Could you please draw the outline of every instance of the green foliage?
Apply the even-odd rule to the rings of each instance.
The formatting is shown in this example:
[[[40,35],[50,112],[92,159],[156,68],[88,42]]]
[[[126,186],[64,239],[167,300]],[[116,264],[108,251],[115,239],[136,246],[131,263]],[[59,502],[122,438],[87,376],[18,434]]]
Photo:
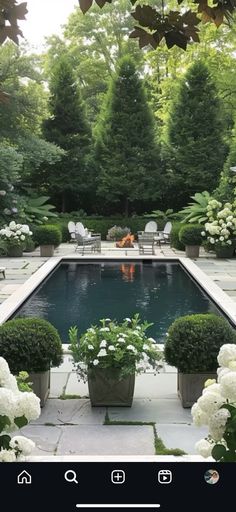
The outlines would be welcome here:
[[[185,250],[185,246],[179,239],[179,233],[183,226],[181,223],[175,223],[172,225],[172,229],[170,235],[170,246],[178,250],[183,251]]]
[[[178,213],[180,214],[184,223],[191,222],[195,223],[204,224],[208,220],[207,213],[207,208],[208,204],[212,197],[207,191],[202,191],[204,192],[200,192],[193,194],[195,195],[190,197],[193,199],[193,202],[190,202],[187,207],[185,207]]]
[[[62,241],[62,237],[60,229],[56,226],[52,225],[46,225],[44,226],[39,226],[35,229],[34,234],[34,239],[38,245],[52,245],[56,246],[60,245],[61,241]]]
[[[18,387],[21,392],[31,392],[32,390],[32,382],[29,382],[29,374],[25,371],[20,371],[18,375],[16,377]]]
[[[107,239],[107,240],[111,240],[118,241],[122,239],[124,237],[129,233],[130,233],[130,229],[127,227],[123,228],[120,226],[116,226],[116,225],[114,226],[108,230]]]
[[[90,148],[91,131],[86,118],[85,108],[77,85],[72,66],[65,56],[61,56],[56,62],[52,70],[50,82],[50,90],[51,94],[49,103],[50,117],[44,122],[43,129],[46,139],[62,148],[66,153],[58,163],[45,167],[40,174],[39,179],[42,186],[46,186],[51,196],[60,198],[60,207],[64,212],[68,204],[70,197],[81,194],[81,192],[88,191],[91,181],[89,180],[88,163],[88,156]]]
[[[191,225],[183,226],[179,232],[179,236],[180,242],[186,246],[187,245],[194,246],[198,246],[202,244],[202,237],[201,233],[202,231],[202,227],[198,224],[194,225]]]
[[[100,324],[92,326],[78,339],[78,329],[75,327],[70,328],[69,333],[70,347],[78,376],[86,381],[88,369],[100,368],[105,368],[110,370],[112,375],[115,369],[119,371],[119,379],[128,375],[145,371],[147,364],[158,370],[158,362],[161,358],[161,353],[154,342],[146,336],[146,330],[152,325],[145,322],[141,323],[138,313],[131,319],[125,319],[120,324],[114,320],[106,319],[100,320]]]
[[[127,216],[129,210],[129,205],[133,205],[137,202],[153,201],[161,195],[162,167],[160,152],[155,140],[154,121],[152,114],[148,106],[143,86],[131,58],[127,55],[119,63],[118,70],[112,79],[104,107],[95,132],[95,166],[98,170],[98,195],[102,198],[103,202],[112,205],[117,203],[117,210],[124,211]]]
[[[205,373],[216,372],[217,366],[217,356],[221,346],[227,343],[236,343],[236,333],[225,319],[214,314],[197,314],[195,315],[190,315],[178,318],[169,328],[164,350],[165,358],[166,362],[171,365],[177,367],[180,372],[185,373]]]
[[[34,372],[39,372],[48,370],[52,366],[59,366],[62,361],[62,344],[57,330],[48,322],[42,319],[36,318],[24,318],[11,320],[0,326],[0,356],[6,359],[13,374],[17,375],[23,370],[29,373]]]
[[[50,218],[56,218],[57,214],[51,211],[55,209],[55,206],[47,203],[50,197],[46,196],[39,196],[32,192],[33,191],[28,190],[28,195],[21,197],[20,204],[20,208],[19,217],[27,223],[33,224],[40,225],[44,223]]]
[[[181,81],[178,94],[173,103],[169,118],[168,127],[168,132],[174,177],[173,184],[175,192],[178,186],[178,191],[179,201],[185,202],[189,195],[206,190],[212,191],[216,187],[225,158],[225,148],[222,137],[222,126],[219,114],[221,108],[217,94],[216,88],[206,65],[202,61],[197,61],[189,67],[188,71]]]

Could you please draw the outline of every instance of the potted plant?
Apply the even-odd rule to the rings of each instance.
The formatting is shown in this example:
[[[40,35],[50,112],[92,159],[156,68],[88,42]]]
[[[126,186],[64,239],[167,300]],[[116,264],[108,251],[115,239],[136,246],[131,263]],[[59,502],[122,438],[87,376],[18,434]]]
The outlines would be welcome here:
[[[214,199],[209,202],[207,208],[207,216],[209,220],[205,224],[205,230],[201,233],[206,238],[213,248],[218,258],[231,258],[233,255],[235,250],[236,228],[236,207],[230,203],[224,204]]]
[[[217,357],[220,347],[225,343],[236,343],[236,333],[225,319],[214,314],[197,314],[181,317],[179,318],[170,326],[164,349],[164,354],[166,362],[178,369],[178,391],[183,407],[191,407],[201,394],[205,381],[216,377],[217,363]]]
[[[26,243],[30,238],[32,234],[28,225],[24,224],[18,224],[13,220],[9,225],[4,228],[0,230],[0,238],[4,241],[6,248],[8,256],[13,257],[18,257],[22,256],[24,247]]]
[[[181,243],[185,245],[185,249],[186,257],[193,258],[195,258],[199,257],[199,252],[200,246],[202,242],[202,238],[201,231],[202,233],[202,228],[199,224],[193,225],[195,224],[190,224],[185,226],[180,230],[179,235],[179,239]]]
[[[62,237],[60,229],[56,226],[52,225],[43,225],[45,226],[40,226],[36,228],[34,234],[34,238],[37,243],[40,247],[40,257],[50,257],[54,255],[54,250],[55,246],[57,246],[61,243]]]
[[[139,315],[135,315],[132,319],[126,319],[119,323],[109,319],[101,320],[99,325],[92,326],[78,339],[77,327],[71,328],[69,332],[72,353],[77,374],[79,379],[88,380],[89,393],[92,406],[125,406],[130,407],[132,404],[135,380],[135,373],[140,373],[151,366],[155,369],[158,369],[158,362],[161,358],[161,354],[154,340],[146,336],[146,330],[151,325],[146,322],[140,323]]]
[[[58,332],[50,323],[43,319],[35,318],[20,318],[11,320],[0,326],[0,356],[4,357],[8,363],[12,374],[17,375],[22,370],[28,372],[34,393],[40,398],[42,407],[44,406],[49,394],[50,388],[50,366],[60,366],[62,359],[62,344]]]

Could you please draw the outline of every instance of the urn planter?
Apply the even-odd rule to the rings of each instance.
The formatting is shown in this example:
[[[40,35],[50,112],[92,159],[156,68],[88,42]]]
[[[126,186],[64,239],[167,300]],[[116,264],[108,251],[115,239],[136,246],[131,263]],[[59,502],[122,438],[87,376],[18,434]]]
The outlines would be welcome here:
[[[29,381],[32,382],[32,387],[33,391],[40,399],[40,403],[41,407],[44,407],[50,392],[50,370],[46,370],[48,371],[34,373],[30,373],[29,376]]]
[[[216,373],[201,373],[189,374],[178,372],[178,394],[182,404],[183,408],[190,408],[197,400],[201,396],[206,380],[211,379],[216,379],[217,376]]]
[[[120,379],[120,372],[116,369],[104,369],[92,368],[88,370],[88,380],[89,394],[92,406],[114,406],[131,407],[133,399],[135,380],[135,374],[132,374]]]

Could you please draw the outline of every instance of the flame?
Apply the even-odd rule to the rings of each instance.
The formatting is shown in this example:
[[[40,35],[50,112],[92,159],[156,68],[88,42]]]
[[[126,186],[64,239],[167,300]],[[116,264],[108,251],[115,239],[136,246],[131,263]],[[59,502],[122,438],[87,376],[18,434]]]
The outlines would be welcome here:
[[[116,246],[121,248],[124,247],[133,247],[134,237],[134,235],[128,234],[126,236],[122,238],[122,240],[116,243]]]

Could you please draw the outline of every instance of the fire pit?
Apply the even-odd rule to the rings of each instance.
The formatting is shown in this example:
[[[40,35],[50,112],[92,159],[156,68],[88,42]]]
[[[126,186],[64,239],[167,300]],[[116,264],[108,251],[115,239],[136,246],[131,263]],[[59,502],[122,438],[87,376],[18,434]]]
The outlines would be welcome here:
[[[120,240],[121,241],[116,242],[116,247],[121,248],[132,248],[135,246],[133,245],[134,239],[134,235],[128,234],[127,235]]]

